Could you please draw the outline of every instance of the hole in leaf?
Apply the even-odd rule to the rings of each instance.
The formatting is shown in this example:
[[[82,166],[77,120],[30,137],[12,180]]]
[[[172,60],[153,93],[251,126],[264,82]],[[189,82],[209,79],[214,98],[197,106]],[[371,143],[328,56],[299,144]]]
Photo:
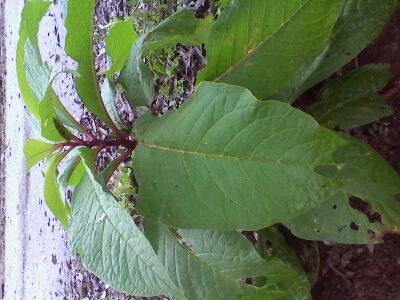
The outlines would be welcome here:
[[[376,238],[376,233],[373,231],[369,229],[367,231],[368,239],[373,240],[377,239]]]
[[[335,209],[337,209],[337,205],[335,205],[337,204],[333,205],[333,209],[337,210]]]
[[[396,194],[394,197],[394,200],[398,202],[400,202],[400,194]]]
[[[352,208],[357,210],[364,214],[368,217],[370,223],[378,223],[382,224],[382,219],[380,214],[373,209],[371,205],[367,202],[360,199],[356,197],[350,197],[349,200],[349,204]]]
[[[265,276],[258,276],[260,277],[255,277],[252,281],[253,285],[258,287],[262,287],[268,284],[268,278]]]
[[[351,222],[350,224],[350,228],[355,231],[358,231],[359,230],[359,226],[354,222]]]

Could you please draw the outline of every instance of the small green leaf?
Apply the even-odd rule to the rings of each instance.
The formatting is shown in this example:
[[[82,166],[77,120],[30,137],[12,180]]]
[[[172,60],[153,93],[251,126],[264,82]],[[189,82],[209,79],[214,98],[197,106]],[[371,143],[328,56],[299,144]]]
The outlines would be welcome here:
[[[109,77],[111,77],[116,73],[120,72],[125,64],[128,57],[133,44],[138,38],[136,33],[130,20],[119,20],[111,25],[108,36],[105,40],[106,46],[106,50],[111,59],[112,63],[112,68],[107,72]]]
[[[310,88],[314,86],[331,75],[352,60],[379,35],[396,9],[398,2],[397,0],[384,0],[380,1],[372,0],[348,0],[344,2],[341,13],[335,25],[332,35],[326,43],[323,50],[316,56],[306,61],[289,83],[287,83],[285,87],[275,94],[274,99],[280,99],[286,102],[292,103],[297,97]]]
[[[58,177],[58,182],[61,193],[65,193],[68,187],[76,187],[81,181],[86,171],[85,172],[85,167],[83,162],[82,161],[80,156],[76,155],[75,156],[70,158],[66,164],[63,170]]]
[[[111,119],[115,125],[119,128],[123,128],[124,126],[123,122],[121,119],[119,114],[116,99],[117,101],[117,93],[116,86],[107,78],[105,78],[105,79],[102,86],[101,91],[102,98],[104,99],[104,104],[107,111]]]
[[[24,149],[24,153],[27,160],[27,169],[29,170],[36,164],[40,161],[50,156],[56,149],[56,145],[50,144],[34,139],[29,139],[25,144]]]
[[[259,101],[245,88],[223,84],[205,83],[199,86],[194,94],[180,109],[167,114],[160,118],[147,114],[140,117],[135,124],[135,133],[139,144],[135,150],[133,160],[134,172],[140,188],[138,206],[140,212],[146,217],[179,228],[198,228],[220,230],[256,230],[300,214],[329,198],[339,189],[340,183],[317,174],[313,169],[322,164],[334,164],[332,152],[345,142],[335,134],[319,126],[316,121],[304,113],[278,101]]]
[[[391,77],[388,65],[366,65],[355,70],[344,76],[328,82],[321,94],[321,101],[314,104],[306,111],[314,117],[320,124],[328,128],[334,128],[339,127],[345,129],[350,129],[370,123],[380,119],[393,113],[392,108],[380,97],[376,94],[387,84]]]
[[[76,61],[79,65],[78,72],[81,76],[75,79],[78,94],[86,107],[109,126],[114,127],[107,114],[102,100],[97,78],[94,60],[93,41],[94,12],[96,0],[69,0],[67,16],[65,23],[67,31],[66,44],[65,48],[68,55]]]
[[[61,160],[66,156],[66,152],[56,155],[54,155],[49,164],[49,166],[46,172],[44,186],[44,198],[47,206],[53,214],[60,222],[67,229],[69,225],[70,209],[69,205],[65,202],[60,193],[57,177],[57,168]]]
[[[380,242],[383,234],[392,231],[398,232],[400,228],[400,207],[396,198],[400,193],[400,176],[383,158],[367,145],[350,137],[346,137],[349,143],[335,151],[334,156],[339,168],[326,166],[329,170],[325,174],[332,177],[339,178],[344,182],[343,191],[301,216],[283,223],[296,235],[303,238],[315,240],[323,240],[341,243],[360,244]],[[378,214],[381,221],[371,222],[367,215],[353,208],[348,201],[350,196],[355,196],[369,203],[371,207],[369,212],[370,216]]]
[[[49,7],[52,3],[51,1],[33,0],[29,0],[25,3],[21,18],[21,26],[20,30],[22,30],[27,33],[27,38],[33,43],[34,48],[38,49],[38,38],[37,36],[39,28],[39,24],[44,15],[47,11]]]
[[[144,62],[140,50],[144,38],[140,38],[133,46],[129,55],[127,62],[122,70],[118,79],[118,82],[121,83],[125,90],[125,94],[129,103],[133,106],[148,106],[152,103],[155,92],[154,84],[153,79],[153,75],[150,70],[148,66]]]
[[[148,67],[144,62],[144,56],[150,52],[158,49],[163,46],[174,46],[178,43],[191,44],[200,44],[205,42],[209,33],[212,23],[210,18],[204,19],[197,19],[192,11],[184,9],[177,12],[162,22],[143,37],[137,40],[135,44],[133,45],[127,62],[122,70],[118,81],[124,86],[126,96],[132,106],[149,106],[152,102],[155,91],[154,88],[153,75]]]
[[[26,77],[28,84],[32,91],[37,101],[41,101],[45,95],[48,86],[51,79],[51,71],[45,63],[42,63],[41,59],[38,53],[38,49],[34,48],[33,44],[27,39],[25,46],[25,63]]]
[[[46,90],[50,74],[48,67],[42,63],[38,47],[37,34],[39,26],[39,22],[47,11],[51,2],[36,0],[31,0],[26,3],[22,12],[20,28],[16,54],[17,78],[22,97],[32,115],[37,118],[39,118],[39,110],[38,105]],[[42,95],[39,93],[43,91]]]
[[[291,299],[286,297],[288,293],[277,289],[273,290],[268,287],[259,288],[245,284],[235,277],[229,276],[234,274],[233,270],[224,272],[227,265],[219,264],[215,264],[215,259],[210,255],[201,256],[196,254],[188,244],[178,242],[179,234],[170,229],[164,225],[152,222],[146,222],[145,227],[145,232],[153,247],[168,271],[170,276],[174,282],[184,293],[187,299],[194,300],[223,300],[227,299],[238,300],[260,300]],[[260,262],[250,257],[246,261],[251,261],[254,266],[260,267]],[[256,271],[247,270],[242,273],[252,272],[256,275],[260,270]],[[266,266],[265,264],[262,266],[267,267],[267,271],[272,269],[276,266]],[[235,267],[230,264],[230,268]],[[236,261],[240,261],[239,257]]]
[[[83,162],[81,161],[79,161],[79,162],[71,174],[68,181],[68,186],[74,187],[78,186],[82,179],[85,173],[85,166]]]
[[[39,103],[39,109],[41,124],[41,135],[45,138],[55,142],[63,141],[72,139],[74,137],[70,131],[66,128],[64,126],[58,118],[54,107],[54,103],[58,101],[57,95],[54,92],[52,88],[50,83],[47,91],[45,95],[43,100]]]
[[[149,52],[157,49],[163,46],[174,46],[179,43],[182,43],[188,45],[198,45],[206,42],[213,24],[211,17],[203,19],[196,18],[194,12],[188,9],[181,9],[162,22],[151,31],[145,35],[141,50],[144,55]]]
[[[169,277],[165,268],[161,263],[143,233],[138,229],[130,215],[124,211],[110,192],[96,180],[87,166],[86,174],[79,186],[75,189],[72,204],[72,219],[69,233],[71,245],[74,250],[81,258],[84,265],[91,271],[117,290],[139,296],[146,296],[169,295],[181,299],[181,294]]]
[[[313,0],[297,1],[287,0],[281,1],[259,0],[232,0],[229,5],[225,8],[213,27],[206,45],[208,65],[199,76],[199,81],[205,80],[233,84],[249,88],[257,98],[264,100],[283,87],[289,82],[306,60],[318,55],[325,45],[331,33],[338,16],[343,0]]]

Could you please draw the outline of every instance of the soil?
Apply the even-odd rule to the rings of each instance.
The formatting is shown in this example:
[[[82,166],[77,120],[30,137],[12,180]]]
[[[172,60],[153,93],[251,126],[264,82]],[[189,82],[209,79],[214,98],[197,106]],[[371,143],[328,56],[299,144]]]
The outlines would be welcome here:
[[[313,296],[315,300],[400,300],[400,235],[386,235],[384,244],[372,246],[328,245],[319,242],[319,247],[321,258],[321,263],[319,276],[313,290]],[[360,66],[369,63],[388,63],[391,67],[394,79],[383,93],[388,102],[393,106],[395,113],[391,116],[374,123],[352,130],[351,134],[367,142],[392,164],[400,173],[400,60],[399,55],[400,51],[400,10],[398,10],[380,37],[358,56],[357,62]]]

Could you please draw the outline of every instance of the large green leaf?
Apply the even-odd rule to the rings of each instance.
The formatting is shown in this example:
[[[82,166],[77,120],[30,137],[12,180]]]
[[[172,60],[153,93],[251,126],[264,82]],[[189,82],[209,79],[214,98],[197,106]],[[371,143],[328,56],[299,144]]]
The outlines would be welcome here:
[[[35,139],[31,139],[26,142],[26,143],[24,147],[24,153],[27,160],[27,167],[28,171],[30,169],[36,164],[40,161],[49,156],[55,151],[57,147],[53,144],[49,144]]]
[[[221,232],[206,230],[190,229],[188,230],[177,230],[180,243],[188,246],[191,250],[198,258],[218,271],[229,277],[236,279],[240,279],[250,277],[266,277],[266,287],[272,290],[283,290],[289,293],[288,299],[311,299],[310,288],[306,275],[299,267],[294,268],[276,257],[268,257],[262,258],[246,238],[237,232]]]
[[[47,11],[51,2],[36,0],[31,0],[26,3],[22,12],[16,56],[17,76],[18,82],[22,97],[31,113],[34,117],[39,118],[39,109],[38,105],[43,96],[49,82],[50,72],[47,66],[42,63],[39,52],[37,38],[37,34],[39,26],[39,22]],[[41,96],[40,91],[44,91]]]
[[[379,242],[381,237],[385,232],[394,231],[399,231],[400,226],[400,205],[396,199],[400,193],[400,177],[397,173],[386,161],[367,145],[348,137],[348,144],[338,149],[334,154],[336,162],[341,166],[338,170],[333,167],[319,170],[328,176],[342,179],[344,183],[343,192],[316,207],[300,217],[283,222],[295,235],[307,239],[328,241],[353,244],[359,244]],[[381,222],[372,223],[366,215],[351,206],[348,199],[351,196],[356,196],[368,202],[371,206],[370,217],[375,213],[380,215]]]
[[[134,172],[139,184],[139,211],[152,220],[158,220],[177,228],[200,228],[220,230],[259,229],[302,213],[332,196],[339,187],[339,182],[317,175],[313,169],[322,164],[334,164],[331,154],[343,141],[335,134],[319,126],[316,121],[304,113],[278,101],[258,101],[246,88],[214,83],[204,83],[199,86],[193,96],[181,109],[167,114],[160,119],[148,114],[139,118],[135,124],[136,137],[139,143],[134,154]]]
[[[379,1],[373,0],[347,0],[344,4],[339,18],[336,24],[332,35],[319,55],[312,58],[304,63],[297,73],[289,83],[275,95],[274,99],[279,99],[289,102],[293,102],[301,94],[305,91],[331,75],[353,59],[378,36],[397,7],[398,0],[383,0]]]
[[[46,172],[44,186],[44,198],[47,206],[53,214],[60,222],[66,229],[69,225],[70,209],[69,205],[65,202],[60,193],[57,178],[57,168],[62,159],[66,156],[66,152],[56,155],[54,155],[49,164],[49,166]]]
[[[108,116],[102,100],[97,78],[95,66],[95,57],[93,47],[93,33],[95,0],[69,0],[67,16],[65,23],[67,31],[66,44],[65,48],[68,55],[72,58],[79,64],[78,71],[80,76],[75,78],[77,92],[85,106],[109,126],[113,127],[112,122]]]
[[[314,117],[320,124],[328,128],[334,128],[339,127],[345,129],[349,129],[367,124],[389,115],[393,113],[392,109],[377,93],[386,86],[391,77],[388,65],[366,65],[357,69],[342,77],[340,77],[327,83],[322,92],[320,98],[322,100],[314,104],[306,111]]]
[[[239,280],[240,276],[240,270],[232,270],[234,266],[234,259],[231,257],[230,265],[224,264],[216,264],[212,254],[209,255],[199,256],[192,250],[189,244],[177,242],[180,234],[164,225],[152,222],[146,222],[145,227],[145,232],[151,243],[154,249],[167,269],[170,276],[174,282],[184,293],[187,299],[194,300],[221,300],[230,299],[234,300],[239,299],[258,300],[279,299],[290,299],[285,291],[277,290],[270,287],[259,288],[245,284]],[[249,253],[249,257],[242,257],[243,261],[239,258],[235,260],[244,264],[244,260],[251,263],[257,270],[243,269],[242,274],[263,274],[276,271],[277,265],[272,265],[262,264],[262,260],[258,257],[251,257],[253,253]],[[221,251],[222,245],[216,244],[216,252]],[[240,254],[244,254],[244,250],[239,249]],[[231,246],[239,246],[236,241],[232,241],[236,244]],[[227,264],[228,257],[224,259]],[[244,266],[238,266],[239,269]],[[234,251],[236,249],[228,249]]]
[[[337,18],[342,0],[233,0],[225,9],[213,27],[206,45],[208,63],[206,69],[200,74],[200,80],[205,80],[228,83],[249,88],[258,99],[267,99],[272,94],[282,88],[289,82],[306,60],[314,57],[322,50],[330,35]]]
[[[143,233],[138,229],[130,215],[123,209],[110,192],[95,179],[89,168],[85,168],[87,172],[79,186],[75,189],[72,204],[72,217],[69,232],[71,245],[75,253],[79,254],[84,265],[91,271],[117,290],[140,296],[154,296],[162,294],[182,298],[180,293],[169,277],[165,268],[161,263]]]
[[[205,42],[208,36],[211,26],[211,19],[197,19],[192,11],[184,9],[177,12],[162,22],[133,45],[127,62],[122,70],[118,80],[125,88],[127,98],[132,105],[137,106],[149,106],[153,100],[153,97],[155,92],[154,87],[153,76],[150,70],[143,60],[145,55],[163,46],[174,46],[178,43],[191,44],[201,44]]]
[[[138,39],[138,37],[135,31],[131,20],[119,20],[114,23],[110,27],[108,36],[105,40],[106,44],[106,50],[111,59],[112,63],[112,67],[108,72],[108,76],[112,76],[116,73],[120,72],[129,56],[130,51],[134,42]]]

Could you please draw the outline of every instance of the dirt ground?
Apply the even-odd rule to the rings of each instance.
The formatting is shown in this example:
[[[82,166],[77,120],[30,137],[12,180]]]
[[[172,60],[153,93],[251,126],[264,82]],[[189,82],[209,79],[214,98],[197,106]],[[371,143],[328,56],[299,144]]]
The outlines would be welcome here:
[[[314,300],[400,300],[400,235],[387,235],[384,243],[373,247],[362,246],[332,245],[319,244],[321,259],[320,275],[313,291]],[[380,37],[358,57],[358,65],[370,63],[389,63],[395,78],[385,91],[389,96],[388,102],[395,108],[395,114],[369,125],[352,130],[352,134],[368,143],[373,147],[383,156],[400,172],[400,92],[398,88],[400,84],[400,9],[396,14]]]

